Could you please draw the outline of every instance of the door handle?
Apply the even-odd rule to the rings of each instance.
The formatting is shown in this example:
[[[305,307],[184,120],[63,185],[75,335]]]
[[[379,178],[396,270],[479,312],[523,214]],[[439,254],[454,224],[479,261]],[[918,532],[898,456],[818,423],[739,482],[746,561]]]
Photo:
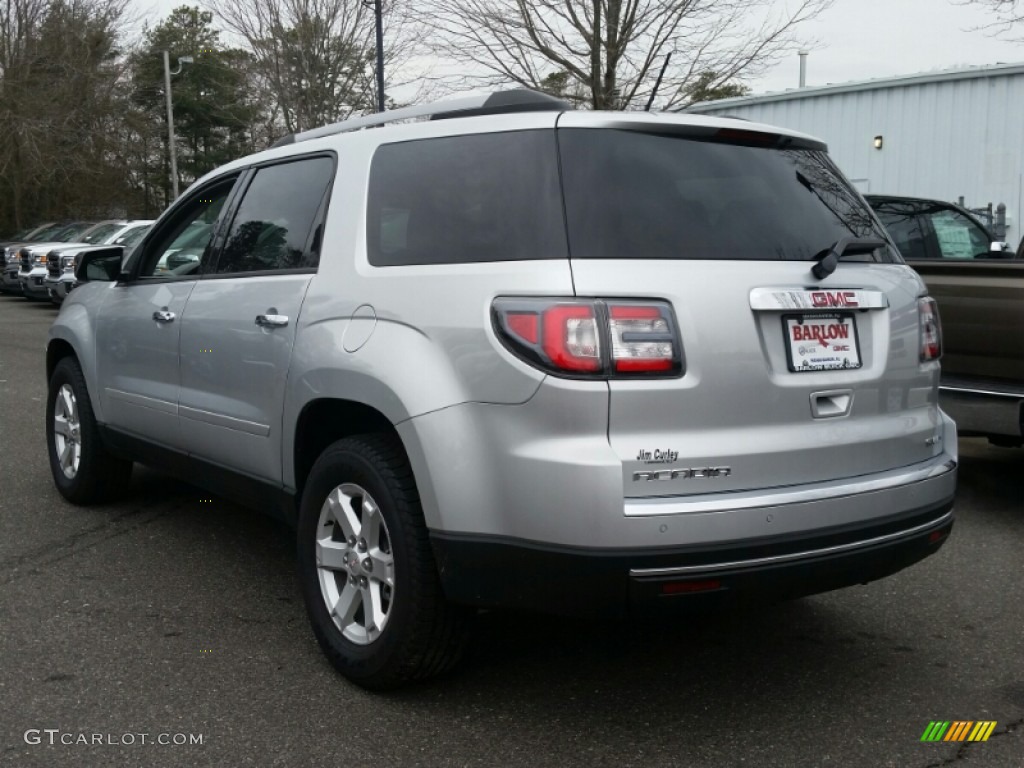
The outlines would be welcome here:
[[[256,317],[255,323],[259,326],[264,327],[282,327],[288,325],[289,319],[287,315],[273,314],[261,314]]]
[[[175,313],[168,310],[166,306],[160,310],[154,312],[152,316],[153,320],[159,323],[168,323],[173,321],[176,317]]]

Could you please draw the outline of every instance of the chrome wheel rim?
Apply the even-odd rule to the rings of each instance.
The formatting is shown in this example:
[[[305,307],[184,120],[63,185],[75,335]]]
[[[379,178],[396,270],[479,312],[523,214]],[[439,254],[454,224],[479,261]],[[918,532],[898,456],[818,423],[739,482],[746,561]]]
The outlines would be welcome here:
[[[81,430],[76,397],[69,384],[63,384],[56,394],[53,423],[54,435],[54,449],[59,466],[66,478],[72,479],[77,475],[81,456]]]
[[[368,645],[378,639],[386,626],[392,610],[394,595],[394,566],[389,532],[378,505],[369,493],[358,485],[346,482],[332,490],[321,508],[315,545],[317,572],[323,600],[334,623],[346,639],[358,645]]]

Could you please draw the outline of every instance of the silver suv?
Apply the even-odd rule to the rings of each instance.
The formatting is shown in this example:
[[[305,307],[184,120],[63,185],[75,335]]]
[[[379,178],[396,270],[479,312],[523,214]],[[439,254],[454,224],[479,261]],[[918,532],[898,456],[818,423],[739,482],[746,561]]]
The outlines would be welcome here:
[[[68,297],[49,335],[47,433],[52,477],[67,500],[87,504],[125,487],[135,460],[295,521],[301,583],[315,635],[335,667],[358,684],[379,690],[440,672],[457,661],[472,609],[497,606],[612,618],[733,598],[773,599],[819,592],[887,576],[937,551],[951,530],[957,464],[955,427],[936,405],[941,339],[936,307],[861,198],[812,137],[748,122],[675,114],[575,112],[549,97],[516,90],[372,116],[299,134],[205,176],[162,215],[122,268],[120,248],[86,253],[76,273],[82,284]],[[434,118],[363,131],[402,118]]]

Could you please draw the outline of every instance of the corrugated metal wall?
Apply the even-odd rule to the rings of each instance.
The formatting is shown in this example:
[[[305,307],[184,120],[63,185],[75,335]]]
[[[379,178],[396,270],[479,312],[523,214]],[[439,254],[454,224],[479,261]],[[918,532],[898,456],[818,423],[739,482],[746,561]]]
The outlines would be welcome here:
[[[731,103],[709,103],[690,110],[705,114],[730,115],[798,130],[825,139],[836,162],[862,192],[928,197],[954,201],[962,195],[968,208],[1005,202],[1009,225],[1007,240],[1015,247],[1022,237],[1022,190],[1024,186],[1024,72],[894,86],[880,85],[867,90],[813,94],[764,102],[754,98]],[[882,150],[875,149],[872,142],[877,135],[885,137]]]

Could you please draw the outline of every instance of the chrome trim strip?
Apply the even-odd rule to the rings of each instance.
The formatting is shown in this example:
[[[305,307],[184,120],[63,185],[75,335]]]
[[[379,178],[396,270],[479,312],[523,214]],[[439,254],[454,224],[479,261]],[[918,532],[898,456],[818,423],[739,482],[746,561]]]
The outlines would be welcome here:
[[[178,412],[181,417],[211,425],[230,429],[262,437],[269,436],[271,426],[236,418],[179,405]]]
[[[893,470],[882,475],[838,484],[830,482],[820,483],[791,490],[715,493],[681,497],[627,498],[623,512],[628,517],[697,514],[758,508],[767,508],[851,496],[899,487],[939,477],[955,470],[958,462],[947,454],[943,454],[947,458],[943,461],[929,461],[927,466],[916,465],[909,469]]]
[[[980,389],[969,387],[945,385],[939,385],[940,392],[960,393],[992,396],[1013,399],[1024,399],[1024,392],[1010,392]]]
[[[106,387],[105,391],[108,397],[112,399],[130,404],[155,410],[177,416],[178,408],[176,403],[148,397],[133,393],[126,392]]]
[[[876,545],[882,543],[912,536],[945,523],[953,517],[953,511],[948,511],[941,517],[906,530],[869,539],[851,543],[796,553],[729,562],[667,568],[631,569],[630,575],[636,577],[650,577],[680,575],[771,564],[776,564],[851,551]]]
[[[750,307],[755,310],[773,311],[794,310],[831,311],[857,309],[883,309],[889,307],[888,297],[882,291],[850,288],[808,289],[801,286],[791,287],[779,286],[751,288],[749,299]],[[840,297],[836,303],[829,303],[829,297]]]

